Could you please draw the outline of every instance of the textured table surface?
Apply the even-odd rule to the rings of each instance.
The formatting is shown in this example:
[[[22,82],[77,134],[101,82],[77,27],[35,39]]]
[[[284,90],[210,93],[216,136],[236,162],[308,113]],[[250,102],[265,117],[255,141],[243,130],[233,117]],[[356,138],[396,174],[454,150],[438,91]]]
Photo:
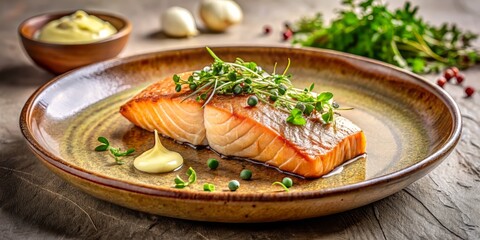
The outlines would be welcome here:
[[[166,7],[176,5],[185,7],[197,13],[197,1],[163,1],[149,0],[131,1],[87,0],[63,1],[47,0],[13,1],[1,0],[0,5],[0,239],[51,239],[82,238],[121,239],[125,238],[144,239],[154,238],[177,239],[308,239],[326,238],[346,239],[480,239],[480,93],[469,99],[464,98],[462,87],[450,85],[446,88],[461,108],[463,119],[463,131],[461,140],[451,155],[437,168],[429,174],[400,192],[372,204],[350,211],[330,216],[299,221],[262,224],[227,224],[196,222],[151,215],[131,210],[98,200],[76,189],[46,169],[29,150],[19,130],[18,120],[21,109],[27,99],[37,88],[51,79],[52,75],[34,66],[24,53],[19,41],[16,29],[20,22],[30,16],[49,11],[82,9],[114,12],[129,17],[133,24],[134,29],[128,45],[120,56],[185,47],[228,44],[288,44],[282,42],[279,33],[284,21],[297,19],[303,15],[321,11],[327,19],[332,17],[340,1],[279,1],[269,0],[259,1],[249,0],[239,1],[245,15],[245,21],[224,34],[205,34],[189,39],[169,39],[159,32],[159,16]],[[454,22],[463,28],[480,34],[480,2],[471,0],[426,0],[417,2],[420,6],[420,14],[430,23]],[[480,89],[480,65],[465,71],[468,84]],[[261,27],[266,24],[274,26],[274,33],[267,37],[261,35]],[[390,7],[402,6],[402,1],[390,1]],[[430,75],[427,79],[434,81],[436,76]]]

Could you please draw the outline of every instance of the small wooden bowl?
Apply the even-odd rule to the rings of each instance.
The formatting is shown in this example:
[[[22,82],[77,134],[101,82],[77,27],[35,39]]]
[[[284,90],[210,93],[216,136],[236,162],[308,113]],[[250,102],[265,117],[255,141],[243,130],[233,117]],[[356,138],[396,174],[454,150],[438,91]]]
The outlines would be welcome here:
[[[35,16],[26,20],[20,24],[18,31],[24,47],[27,53],[34,62],[39,66],[55,74],[60,74],[79,67],[115,57],[119,54],[126,44],[131,31],[131,23],[125,18],[105,13],[92,11],[88,11],[88,13],[112,24],[118,31],[113,35],[101,40],[89,43],[75,44],[60,44],[43,42],[36,39],[36,33],[46,24],[51,21],[73,13],[69,12],[49,13]]]

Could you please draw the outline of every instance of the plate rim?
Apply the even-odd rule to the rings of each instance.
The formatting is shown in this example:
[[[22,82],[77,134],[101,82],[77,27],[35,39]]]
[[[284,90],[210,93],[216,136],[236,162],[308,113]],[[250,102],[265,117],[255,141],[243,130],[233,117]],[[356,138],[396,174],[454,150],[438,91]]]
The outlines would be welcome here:
[[[33,105],[41,93],[50,86],[68,76],[78,74],[87,70],[101,71],[105,69],[157,55],[193,51],[205,48],[199,47],[178,48],[160,51],[156,51],[107,60],[91,64],[65,73],[55,77],[38,88],[28,99],[22,109],[19,120],[20,129],[30,148],[37,156],[63,171],[86,180],[122,190],[155,196],[191,200],[212,200],[248,202],[255,201],[284,201],[313,199],[352,192],[372,187],[380,186],[389,182],[399,180],[441,163],[453,150],[460,139],[462,128],[462,119],[458,105],[447,92],[422,77],[407,70],[373,59],[333,50],[304,47],[267,46],[259,45],[220,45],[210,47],[214,49],[263,49],[296,51],[332,55],[339,58],[345,58],[381,66],[407,75],[425,86],[444,103],[452,116],[453,122],[452,130],[445,143],[441,148],[418,162],[400,170],[352,184],[331,188],[294,192],[253,193],[253,192],[244,193],[189,191],[174,188],[160,187],[154,187],[150,185],[135,184],[90,172],[76,166],[65,164],[66,161],[53,155],[38,142],[30,131],[29,122]],[[421,176],[412,181],[418,180]]]

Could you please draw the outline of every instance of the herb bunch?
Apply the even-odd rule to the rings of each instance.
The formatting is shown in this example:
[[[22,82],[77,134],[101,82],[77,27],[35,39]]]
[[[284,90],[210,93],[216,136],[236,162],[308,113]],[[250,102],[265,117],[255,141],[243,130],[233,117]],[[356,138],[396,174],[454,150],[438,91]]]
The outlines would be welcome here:
[[[324,124],[329,124],[334,122],[335,110],[339,109],[339,105],[333,101],[333,94],[330,92],[323,92],[319,94],[312,92],[315,84],[311,84],[309,88],[301,89],[295,88],[290,80],[291,75],[287,74],[290,64],[290,59],[285,69],[282,74],[276,73],[276,63],[272,75],[266,72],[254,62],[247,62],[239,58],[234,62],[226,62],[219,58],[212,50],[207,47],[207,50],[214,60],[212,64],[199,71],[195,71],[186,80],[177,75],[173,76],[176,91],[180,92],[185,84],[192,91],[185,99],[193,97],[198,101],[203,101],[203,106],[209,103],[216,94],[233,96],[240,95],[250,95],[246,104],[253,107],[260,101],[286,112],[290,113],[285,122],[302,126],[306,124],[306,117],[310,116],[320,118]]]
[[[354,0],[343,0],[342,3],[346,8],[340,12],[337,18],[332,21],[330,25],[325,25],[320,13],[310,18],[304,18],[296,22],[294,38],[293,42],[306,46],[331,49],[350,53],[376,59],[408,69],[418,73],[437,72],[448,66],[456,66],[460,68],[470,67],[480,60],[478,51],[472,48],[471,43],[479,36],[468,31],[463,32],[454,24],[444,24],[439,27],[432,26],[417,15],[418,7],[412,7],[410,3],[406,2],[403,8],[392,11],[388,10],[387,5],[375,0],[363,0],[357,4]]]
[[[101,144],[94,149],[99,152],[108,150],[111,153],[115,160],[115,163],[119,165],[124,165],[124,161],[120,158],[127,156],[131,154],[136,150],[132,148],[131,148],[125,151],[122,151],[121,148],[117,148],[110,146],[110,144],[108,140],[104,137],[98,137],[98,141],[103,144]]]

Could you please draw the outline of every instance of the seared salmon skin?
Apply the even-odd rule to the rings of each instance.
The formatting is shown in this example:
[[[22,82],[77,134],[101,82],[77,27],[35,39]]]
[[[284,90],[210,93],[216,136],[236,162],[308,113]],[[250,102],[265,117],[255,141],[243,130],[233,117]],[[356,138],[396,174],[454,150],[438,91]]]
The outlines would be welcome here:
[[[235,96],[217,95],[204,107],[202,102],[196,101],[194,97],[184,99],[191,91],[185,88],[179,92],[175,92],[175,83],[169,77],[151,85],[120,107],[120,113],[135,125],[149,131],[157,130],[162,134],[179,141],[197,145],[207,145],[215,151],[223,155],[250,159],[276,167],[280,170],[290,172],[308,178],[318,178],[348,160],[365,153],[366,149],[366,139],[363,131],[349,120],[338,115],[335,119],[335,124],[323,124],[318,120],[308,117],[306,126],[297,126],[289,124],[285,120],[289,114],[266,104],[259,102],[255,107],[251,107],[246,104],[248,95]],[[182,73],[179,77],[187,77],[192,73]]]

